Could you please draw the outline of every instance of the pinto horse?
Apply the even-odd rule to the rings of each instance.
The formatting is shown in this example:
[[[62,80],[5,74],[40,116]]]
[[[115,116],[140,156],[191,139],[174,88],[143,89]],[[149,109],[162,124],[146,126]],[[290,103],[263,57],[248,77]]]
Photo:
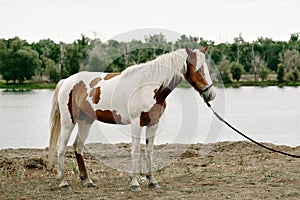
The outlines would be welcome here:
[[[87,187],[97,187],[90,178],[84,163],[83,154],[84,144],[88,136],[90,128],[93,122],[97,120],[106,123],[114,124],[131,125],[132,139],[132,163],[130,176],[131,180],[130,187],[131,191],[141,191],[138,181],[138,173],[137,169],[140,152],[140,140],[142,128],[146,126],[146,177],[148,182],[148,186],[154,188],[159,188],[159,184],[155,179],[152,173],[152,165],[154,140],[160,118],[164,112],[166,105],[166,98],[181,81],[185,78],[199,93],[202,98],[207,102],[213,100],[216,95],[205,59],[205,53],[208,47],[206,46],[203,50],[192,50],[187,47],[161,56],[147,63],[132,66],[119,73],[80,72],[60,81],[57,85],[53,97],[50,123],[51,131],[49,153],[50,163],[52,163],[57,148],[58,162],[58,177],[60,181],[60,187],[70,189],[64,173],[64,163],[67,144],[74,126],[78,123],[78,133],[73,145],[80,173],[80,177],[84,182]]]

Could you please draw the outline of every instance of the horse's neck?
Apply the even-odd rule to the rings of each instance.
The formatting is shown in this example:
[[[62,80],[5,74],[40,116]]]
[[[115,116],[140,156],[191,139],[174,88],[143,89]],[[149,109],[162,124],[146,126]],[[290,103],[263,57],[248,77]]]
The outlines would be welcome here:
[[[181,49],[171,53],[163,55],[150,62],[131,67],[124,71],[123,76],[125,79],[139,82],[141,84],[148,84],[146,83],[161,85],[168,88],[172,90],[180,83],[183,78],[183,74],[184,66],[186,65],[186,61],[187,55],[185,51]]]

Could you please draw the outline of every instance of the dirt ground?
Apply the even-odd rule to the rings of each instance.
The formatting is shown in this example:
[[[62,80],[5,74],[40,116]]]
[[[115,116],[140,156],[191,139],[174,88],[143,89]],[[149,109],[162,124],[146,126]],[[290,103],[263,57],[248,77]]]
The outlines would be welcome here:
[[[10,149],[0,150],[0,199],[211,199],[300,199],[300,159],[287,157],[270,152],[248,142],[223,142],[209,145],[196,144],[190,145],[177,145],[173,144],[159,145],[155,147],[155,157],[154,166],[156,170],[154,174],[160,185],[161,189],[151,189],[147,187],[144,174],[144,145],[142,149],[140,172],[140,179],[142,191],[136,193],[129,191],[129,168],[131,160],[130,155],[131,145],[125,143],[113,145],[97,144],[89,144],[86,148],[85,159],[90,176],[99,188],[85,188],[79,178],[77,166],[72,148],[68,147],[66,163],[66,174],[72,190],[68,191],[58,188],[59,182],[56,178],[56,169],[51,171],[47,169],[47,149]],[[284,146],[266,145],[291,153],[300,155],[300,147],[293,148]]]

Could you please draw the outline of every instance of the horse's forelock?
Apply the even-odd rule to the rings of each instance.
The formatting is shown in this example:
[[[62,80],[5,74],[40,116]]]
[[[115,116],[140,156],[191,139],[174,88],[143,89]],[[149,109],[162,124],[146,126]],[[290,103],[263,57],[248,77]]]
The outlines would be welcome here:
[[[195,71],[198,71],[202,66],[203,68],[205,60],[205,56],[200,50],[196,49],[198,50],[195,50],[197,59],[197,63],[195,67]]]

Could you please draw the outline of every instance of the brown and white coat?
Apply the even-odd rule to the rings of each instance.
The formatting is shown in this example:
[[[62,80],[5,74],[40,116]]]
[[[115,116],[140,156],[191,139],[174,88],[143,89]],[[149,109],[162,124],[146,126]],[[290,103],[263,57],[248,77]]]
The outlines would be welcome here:
[[[68,187],[68,183],[64,175],[64,163],[66,147],[75,124],[78,124],[78,130],[77,137],[74,143],[75,152],[81,174],[81,178],[86,181],[88,186],[95,186],[89,178],[84,163],[82,155],[84,143],[87,139],[91,124],[95,121],[114,124],[131,125],[132,137],[132,156],[131,189],[138,192],[140,189],[137,179],[137,165],[139,157],[141,129],[146,126],[146,143],[148,180],[150,187],[159,187],[156,181],[152,175],[151,165],[154,140],[159,121],[166,107],[166,98],[173,90],[184,78],[199,92],[212,84],[204,54],[207,49],[193,51],[186,47],[186,49],[181,49],[168,54],[163,55],[150,62],[130,67],[120,73],[80,72],[58,83],[54,95],[51,116],[50,154],[52,158],[57,146],[58,153],[58,176],[61,181],[60,187]],[[211,87],[201,95],[206,101],[214,100],[215,94],[214,87]]]

